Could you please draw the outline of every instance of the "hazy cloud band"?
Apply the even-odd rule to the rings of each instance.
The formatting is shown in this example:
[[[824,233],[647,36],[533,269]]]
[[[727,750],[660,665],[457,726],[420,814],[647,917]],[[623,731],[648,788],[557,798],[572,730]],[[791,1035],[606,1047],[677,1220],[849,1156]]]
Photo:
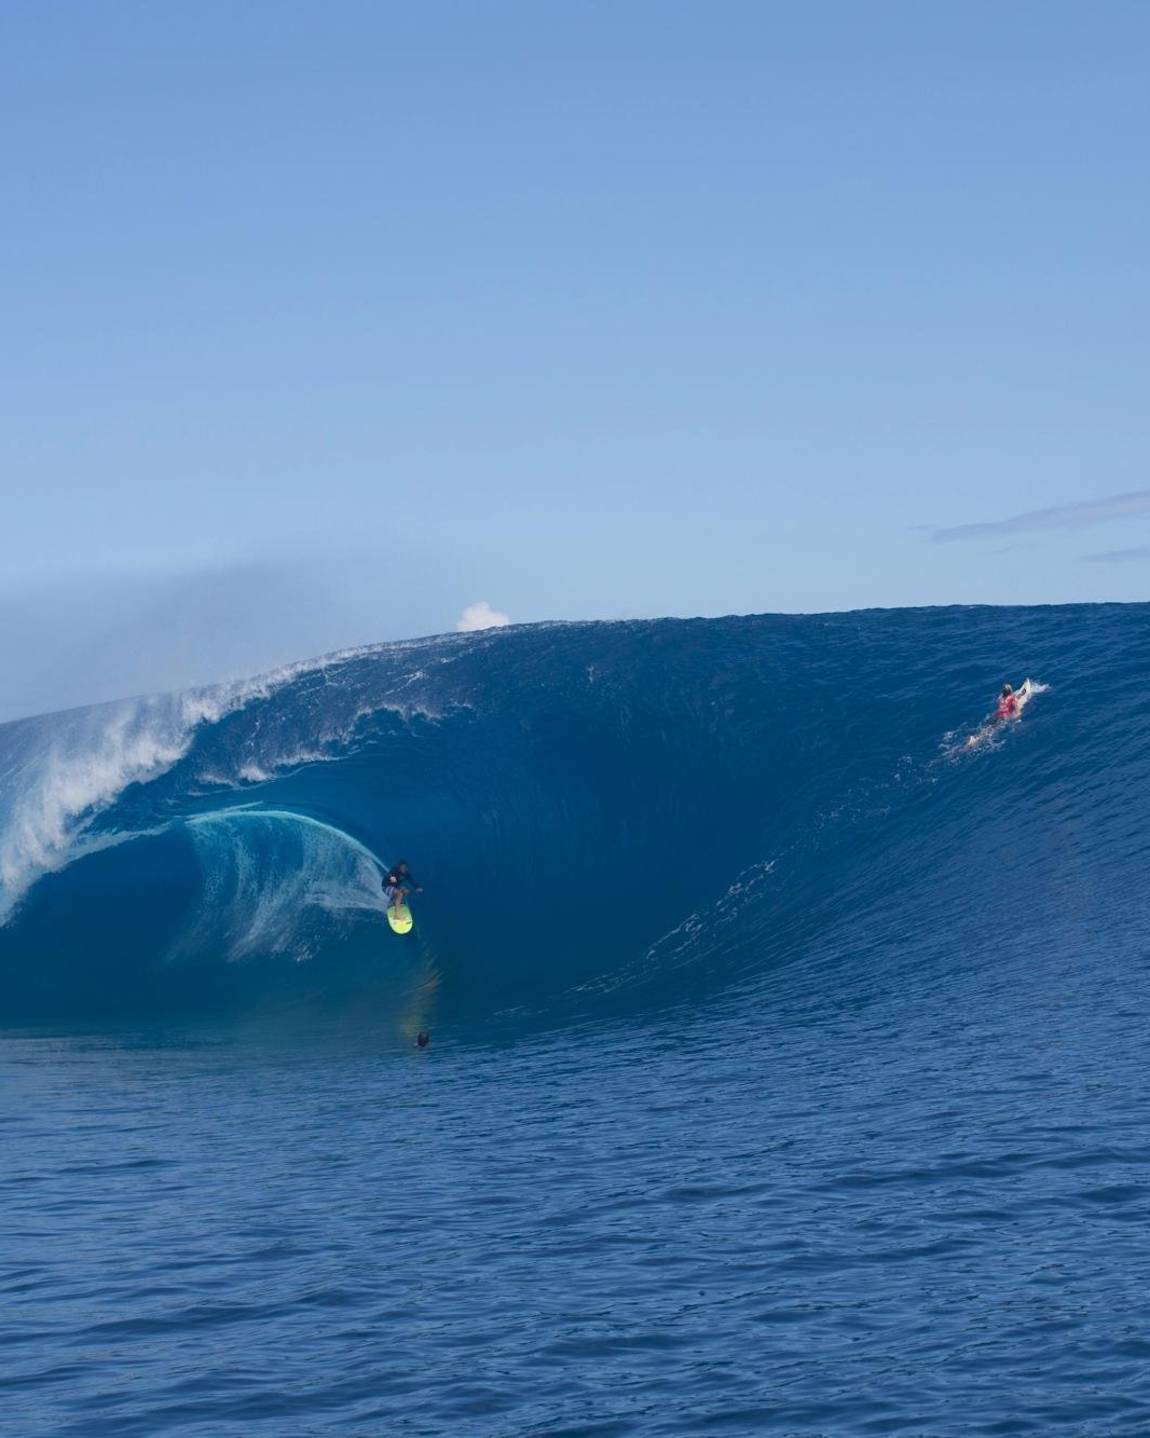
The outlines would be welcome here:
[[[1083,559],[1092,562],[1110,564],[1139,561],[1144,561],[1150,559],[1150,546],[1145,545],[1084,554]]]
[[[1031,531],[1063,529],[1077,529],[1100,523],[1150,514],[1150,489],[1144,489],[1102,499],[1030,511],[1000,520],[966,524],[932,530],[930,541],[941,543],[995,537]]]

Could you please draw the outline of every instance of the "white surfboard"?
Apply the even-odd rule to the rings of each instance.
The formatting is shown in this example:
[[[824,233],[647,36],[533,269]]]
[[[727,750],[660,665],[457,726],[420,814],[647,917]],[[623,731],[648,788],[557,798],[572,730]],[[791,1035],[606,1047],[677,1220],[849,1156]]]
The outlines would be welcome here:
[[[1035,692],[1036,688],[1031,679],[1027,677],[1016,692],[1017,703],[1015,712],[1016,716],[1020,714]]]

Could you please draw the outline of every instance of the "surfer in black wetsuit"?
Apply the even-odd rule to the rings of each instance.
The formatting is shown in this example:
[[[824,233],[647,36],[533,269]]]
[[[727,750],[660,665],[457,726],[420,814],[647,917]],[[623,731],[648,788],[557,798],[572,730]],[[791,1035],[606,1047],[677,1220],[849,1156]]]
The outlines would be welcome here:
[[[409,893],[413,892],[422,892],[422,887],[418,885],[411,873],[406,860],[399,860],[387,873],[383,880],[383,890],[389,908],[397,909],[404,904]]]

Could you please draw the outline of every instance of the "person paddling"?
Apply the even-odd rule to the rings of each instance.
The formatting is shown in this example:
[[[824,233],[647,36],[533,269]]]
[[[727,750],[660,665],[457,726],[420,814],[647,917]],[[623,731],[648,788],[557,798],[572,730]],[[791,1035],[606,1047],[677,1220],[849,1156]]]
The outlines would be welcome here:
[[[1004,683],[998,703],[995,716],[996,720],[1000,721],[1015,717],[1018,712],[1018,698],[1010,683]]]

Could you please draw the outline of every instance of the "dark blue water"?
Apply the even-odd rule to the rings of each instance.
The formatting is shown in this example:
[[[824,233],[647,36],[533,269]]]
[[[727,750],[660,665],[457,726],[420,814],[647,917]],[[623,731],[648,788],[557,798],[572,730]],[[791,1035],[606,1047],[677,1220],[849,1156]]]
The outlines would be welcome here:
[[[1147,1086],[1144,1057],[1150,954],[1146,901],[1150,606],[1109,606],[544,627],[371,650],[214,693],[109,706],[0,727],[0,868],[10,904],[1,934],[0,1429],[21,1435],[638,1434],[1144,1434],[1150,1430]],[[426,888],[409,941],[384,926],[376,865],[405,853]],[[999,681],[1031,675],[1046,685],[1017,724],[977,737]]]

